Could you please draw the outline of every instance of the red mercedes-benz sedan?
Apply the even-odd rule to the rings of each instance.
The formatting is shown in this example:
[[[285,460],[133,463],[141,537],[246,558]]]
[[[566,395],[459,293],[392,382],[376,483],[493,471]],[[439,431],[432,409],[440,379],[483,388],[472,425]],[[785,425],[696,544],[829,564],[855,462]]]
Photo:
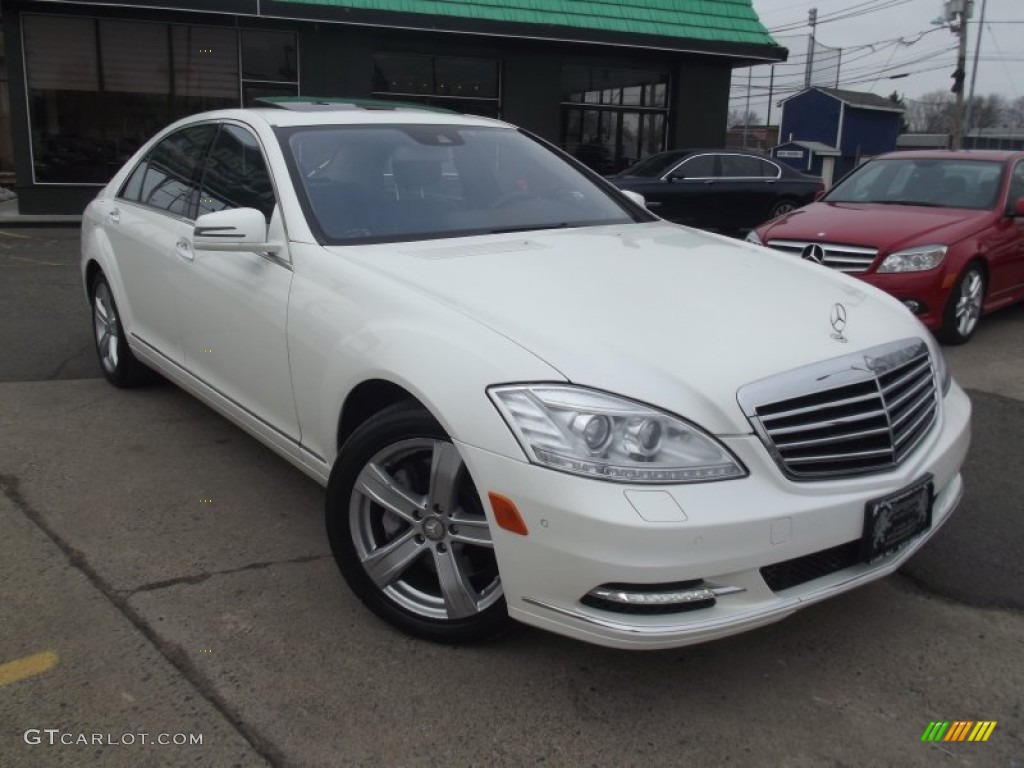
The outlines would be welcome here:
[[[1024,299],[1024,152],[970,151],[916,151],[885,154],[861,165],[815,203],[760,225],[746,239],[856,276],[898,298],[944,341],[953,344],[965,343],[973,334],[981,315]]]

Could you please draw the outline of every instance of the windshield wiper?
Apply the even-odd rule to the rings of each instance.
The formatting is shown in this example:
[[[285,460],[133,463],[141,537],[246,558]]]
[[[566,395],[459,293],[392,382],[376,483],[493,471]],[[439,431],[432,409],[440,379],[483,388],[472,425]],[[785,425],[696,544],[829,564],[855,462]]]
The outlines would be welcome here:
[[[577,227],[578,225],[565,222],[551,224],[537,224],[514,227],[494,229],[488,231],[489,234],[501,234],[552,229],[571,228]]]
[[[941,203],[921,201],[886,200],[878,200],[869,202],[877,204],[910,206],[931,207],[949,207]]]

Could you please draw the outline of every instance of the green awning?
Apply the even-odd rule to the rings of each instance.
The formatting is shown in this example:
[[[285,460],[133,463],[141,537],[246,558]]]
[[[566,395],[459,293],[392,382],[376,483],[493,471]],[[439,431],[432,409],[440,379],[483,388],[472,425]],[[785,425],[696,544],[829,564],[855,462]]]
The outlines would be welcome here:
[[[628,35],[645,35],[682,40],[778,48],[777,44],[759,20],[750,0],[623,0],[619,2],[602,2],[598,0],[276,0],[275,5],[316,6],[336,9],[341,17],[346,11],[383,12],[450,17],[503,24],[540,25]]]

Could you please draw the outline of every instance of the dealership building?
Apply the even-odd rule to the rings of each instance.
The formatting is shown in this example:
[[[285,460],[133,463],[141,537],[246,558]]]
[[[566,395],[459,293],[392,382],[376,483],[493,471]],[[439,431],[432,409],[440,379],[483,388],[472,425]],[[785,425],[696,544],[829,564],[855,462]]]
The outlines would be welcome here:
[[[508,120],[552,141],[602,173],[614,172],[645,155],[668,148],[722,145],[725,139],[731,71],[735,68],[784,60],[786,55],[760,23],[750,0],[485,0],[183,0],[179,2],[1,0],[8,93],[5,102],[11,163],[22,213],[80,213],[96,191],[147,138],[174,119],[202,110],[249,105],[264,96],[352,97],[408,101]]]

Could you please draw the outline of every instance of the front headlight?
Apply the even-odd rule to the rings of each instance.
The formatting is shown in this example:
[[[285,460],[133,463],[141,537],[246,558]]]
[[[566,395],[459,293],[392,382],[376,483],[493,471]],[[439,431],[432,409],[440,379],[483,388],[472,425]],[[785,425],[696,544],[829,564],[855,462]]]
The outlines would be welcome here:
[[[745,241],[758,245],[764,245],[761,239],[757,234],[756,230],[752,230],[745,236]]]
[[[748,473],[723,445],[703,431],[679,418],[624,398],[574,386],[537,384],[500,386],[489,388],[488,393],[512,430],[532,463],[580,475],[619,482],[668,484],[712,481],[744,477]]]
[[[947,245],[925,245],[899,251],[888,255],[878,269],[878,273],[892,273],[926,271],[937,267],[942,261],[947,251]]]

